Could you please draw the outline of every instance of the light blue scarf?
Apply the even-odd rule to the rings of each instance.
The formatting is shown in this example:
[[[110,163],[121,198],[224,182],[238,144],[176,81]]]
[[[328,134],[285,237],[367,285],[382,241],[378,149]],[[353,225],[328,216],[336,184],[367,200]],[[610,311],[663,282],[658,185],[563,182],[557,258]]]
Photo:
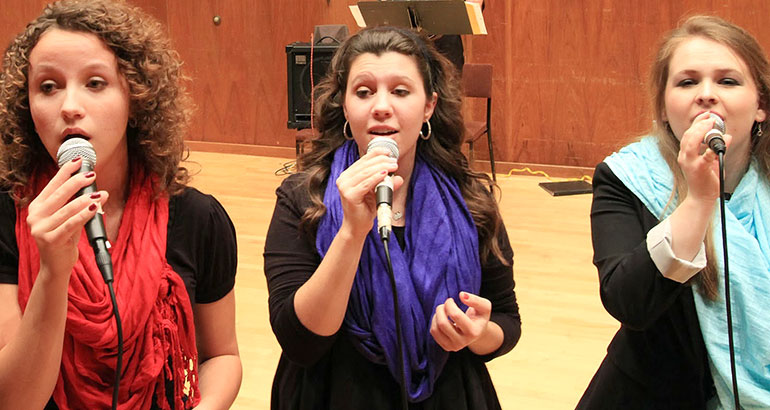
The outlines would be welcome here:
[[[770,191],[767,181],[758,174],[756,165],[754,161],[726,205],[726,214],[734,338],[738,384],[741,406],[746,409],[770,409],[770,208]],[[673,207],[664,210],[673,189],[673,176],[658,148],[657,141],[650,136],[641,141],[629,145],[605,159],[612,171],[644,204],[652,214],[662,219],[673,211]],[[717,301],[705,299],[700,292],[693,288],[696,309],[710,364],[711,372],[718,394],[716,406],[731,408],[733,400],[724,294],[724,267],[720,220],[718,209],[714,216],[713,227],[716,263],[719,272]]]

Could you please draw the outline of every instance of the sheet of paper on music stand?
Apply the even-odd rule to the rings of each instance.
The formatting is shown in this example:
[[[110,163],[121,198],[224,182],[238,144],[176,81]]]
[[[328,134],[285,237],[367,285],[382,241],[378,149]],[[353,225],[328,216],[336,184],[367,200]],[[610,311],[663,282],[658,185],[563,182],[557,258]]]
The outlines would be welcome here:
[[[351,12],[359,27],[387,25],[402,27],[420,27],[429,34],[487,34],[480,5],[473,3],[467,3],[461,0],[397,0],[395,1],[359,1],[357,6],[350,6]]]
[[[472,31],[474,35],[488,35],[484,20],[481,5],[477,3],[465,2],[466,7],[470,23],[472,27]]]
[[[354,19],[357,25],[362,28],[366,27],[366,24],[364,19],[358,6],[356,5],[350,5],[349,8]]]

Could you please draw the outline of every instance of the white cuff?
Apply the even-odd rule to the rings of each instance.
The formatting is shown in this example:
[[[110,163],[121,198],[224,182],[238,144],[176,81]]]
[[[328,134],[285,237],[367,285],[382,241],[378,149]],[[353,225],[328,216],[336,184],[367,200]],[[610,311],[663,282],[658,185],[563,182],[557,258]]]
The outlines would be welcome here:
[[[700,249],[692,261],[688,261],[675,256],[671,246],[671,227],[669,219],[667,218],[647,232],[646,244],[652,260],[663,276],[680,283],[684,283],[700,271],[706,267],[706,262],[705,245],[702,243]]]

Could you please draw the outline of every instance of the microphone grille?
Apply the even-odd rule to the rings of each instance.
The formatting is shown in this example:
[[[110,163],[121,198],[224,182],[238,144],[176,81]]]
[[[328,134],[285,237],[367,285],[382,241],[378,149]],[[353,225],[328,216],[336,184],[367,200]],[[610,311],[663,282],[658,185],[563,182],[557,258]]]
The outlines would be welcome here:
[[[367,146],[367,152],[377,147],[384,148],[388,149],[390,152],[389,156],[393,158],[398,159],[399,155],[399,151],[397,143],[393,139],[386,137],[376,137],[370,141]]]
[[[723,120],[720,116],[710,112],[709,117],[715,119],[715,120],[713,128],[718,130],[719,131],[723,134],[725,133],[726,129],[725,124]]]
[[[96,166],[96,154],[92,145],[85,139],[76,137],[67,140],[58,148],[57,157],[58,166],[60,167],[66,163],[78,157],[82,158],[84,162],[90,164],[92,168]]]

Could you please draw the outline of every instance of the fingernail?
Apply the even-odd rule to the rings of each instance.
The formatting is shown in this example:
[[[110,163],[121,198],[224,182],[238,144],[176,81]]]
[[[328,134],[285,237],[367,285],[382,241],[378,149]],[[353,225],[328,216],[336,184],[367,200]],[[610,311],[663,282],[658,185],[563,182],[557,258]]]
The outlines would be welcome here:
[[[73,162],[77,162],[81,160],[81,157],[79,156],[74,158],[70,161]]]
[[[86,178],[90,178],[94,177],[95,173],[94,171],[91,171],[89,172],[84,175]]]
[[[96,210],[97,206],[97,205],[93,203],[89,205],[88,209],[89,211],[93,211]]]
[[[386,170],[384,170],[380,172],[381,175],[385,175],[389,172]]]
[[[101,193],[97,192],[96,193],[92,193],[90,196],[91,199],[99,199],[101,197]]]
[[[470,299],[470,295],[468,293],[464,292],[462,292],[461,297],[462,299],[467,301],[468,300]]]

